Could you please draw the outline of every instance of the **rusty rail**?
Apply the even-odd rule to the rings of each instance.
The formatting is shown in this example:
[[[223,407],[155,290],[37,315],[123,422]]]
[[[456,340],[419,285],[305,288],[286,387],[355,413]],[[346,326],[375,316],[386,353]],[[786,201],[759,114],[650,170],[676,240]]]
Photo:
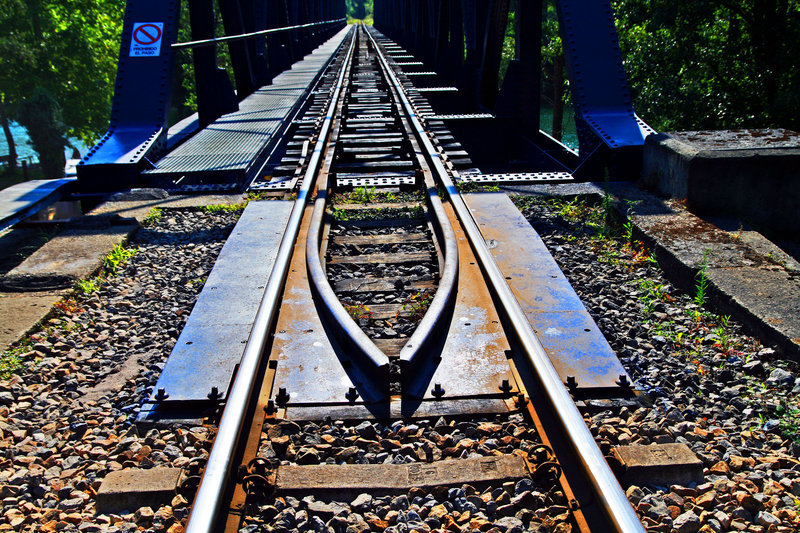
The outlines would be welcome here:
[[[379,57],[387,72],[391,83],[396,89],[417,137],[443,185],[493,290],[497,296],[529,363],[538,385],[543,392],[582,468],[585,482],[589,484],[596,500],[604,510],[606,524],[591,524],[603,531],[612,531],[628,533],[645,531],[640,521],[595,441],[585,422],[557,373],[495,262],[469,210],[460,196],[429,136],[419,119],[403,88],[381,51]],[[373,36],[369,34],[377,50],[381,50]]]
[[[233,458],[246,417],[247,406],[250,402],[259,368],[262,362],[262,355],[267,344],[271,325],[275,317],[291,257],[306,203],[315,180],[326,141],[330,133],[334,110],[342,92],[345,69],[342,69],[332,95],[324,121],[282,240],[275,263],[259,307],[251,333],[244,350],[243,356],[220,421],[217,434],[186,528],[186,533],[208,533],[215,530],[223,500],[231,477],[231,467]],[[349,62],[352,55],[355,39],[351,37],[350,46],[344,61]]]

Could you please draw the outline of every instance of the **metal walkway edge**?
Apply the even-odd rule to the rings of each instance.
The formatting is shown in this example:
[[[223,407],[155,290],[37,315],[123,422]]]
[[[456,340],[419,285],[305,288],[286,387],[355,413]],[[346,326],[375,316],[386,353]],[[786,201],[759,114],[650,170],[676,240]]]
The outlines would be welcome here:
[[[228,238],[168,359],[156,385],[151,404],[145,404],[138,417],[139,422],[152,422],[168,416],[179,418],[183,415],[177,411],[188,403],[207,403],[210,407],[217,400],[226,400],[229,385],[251,330],[263,289],[269,278],[292,207],[294,202],[270,201],[250,202]],[[157,405],[173,413],[156,412]]]
[[[275,78],[272,84],[261,88],[240,102],[238,111],[224,115],[155,163],[155,168],[144,172],[145,176],[157,185],[168,188],[170,180],[181,185],[225,184],[229,188],[238,188],[251,179],[261,166],[270,146],[276,142],[282,127],[301,103],[350,30],[346,27],[309,55]]]
[[[4,230],[37,212],[75,189],[76,181],[75,177],[49,180],[32,180],[13,185],[0,191],[0,231]]]
[[[580,396],[585,393],[596,396],[602,390],[613,396],[627,396],[631,393],[629,376],[538,234],[504,193],[468,193],[464,198],[493,256],[557,372],[573,394]]]

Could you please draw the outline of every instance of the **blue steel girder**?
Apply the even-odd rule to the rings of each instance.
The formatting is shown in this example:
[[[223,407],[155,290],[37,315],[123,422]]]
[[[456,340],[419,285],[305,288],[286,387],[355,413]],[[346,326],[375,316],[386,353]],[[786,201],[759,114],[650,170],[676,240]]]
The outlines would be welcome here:
[[[565,58],[577,122],[585,123],[586,131],[590,132],[602,143],[611,149],[642,146],[649,129],[635,115],[620,52],[612,8],[608,0],[558,0],[557,3]],[[580,154],[582,159],[587,159],[599,144],[588,137],[581,141]]]
[[[176,41],[179,13],[179,0],[139,0],[127,2],[125,11],[117,75],[109,129],[77,167],[80,191],[107,192],[128,188],[134,185],[142,167],[150,166],[148,160],[165,147],[174,57],[170,44]]]
[[[436,11],[429,10],[430,0],[375,0],[375,26],[386,35],[425,60],[451,83],[458,85],[466,100],[511,117],[518,129],[532,139],[543,138],[538,133],[538,104],[541,89],[538,81],[540,69],[541,0],[516,1],[518,56],[509,71],[501,100],[497,94],[497,69],[501,55],[509,0],[439,0]],[[637,174],[644,137],[653,131],[637,117],[634,111],[622,62],[610,0],[556,0],[565,59],[579,135],[580,149],[578,170],[589,175],[605,164],[629,174]],[[525,98],[532,101],[517,113],[508,111],[520,106]],[[439,28],[444,30],[445,36],[436,35]],[[439,57],[440,46],[445,47]]]
[[[142,171],[154,168],[154,161],[166,151],[175,57],[173,45],[177,40],[181,0],[127,0],[110,123],[107,132],[77,167],[79,190],[84,193],[107,193],[139,186]],[[272,76],[286,69],[341,28],[337,23],[273,34],[269,38],[259,35],[228,41],[236,82],[235,93],[226,71],[217,67],[216,43],[192,49],[196,79],[199,126],[204,127],[219,117],[238,108],[237,103],[258,88],[269,83]],[[332,20],[345,18],[345,0],[217,0],[228,36],[261,31],[269,24],[272,28]],[[192,40],[214,39],[214,0],[189,0]]]

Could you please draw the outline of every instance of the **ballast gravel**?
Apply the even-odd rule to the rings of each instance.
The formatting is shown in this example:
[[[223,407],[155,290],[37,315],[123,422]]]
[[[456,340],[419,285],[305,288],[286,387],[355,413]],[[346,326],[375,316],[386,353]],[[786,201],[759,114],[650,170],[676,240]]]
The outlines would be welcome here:
[[[523,211],[545,243],[641,391],[653,405],[636,409],[625,408],[600,412],[587,421],[603,450],[618,445],[684,442],[704,462],[704,482],[696,486],[625,487],[630,500],[649,531],[704,532],[744,531],[757,533],[800,531],[800,382],[797,364],[781,360],[774,349],[745,334],[735,321],[713,315],[699,305],[695,295],[684,294],[672,287],[660,270],[637,245],[625,247],[618,241],[598,237],[596,228],[587,223],[586,211],[596,208],[584,206],[584,213],[567,218],[581,202],[548,203],[539,201]]]
[[[427,306],[419,301],[432,292],[411,290],[398,284],[393,290],[364,292],[337,290],[336,295],[359,325],[371,339],[398,339],[411,337]],[[328,262],[332,257],[343,256],[355,257],[377,254],[397,254],[428,253],[433,260],[436,256],[436,251],[427,226],[423,223],[398,227],[364,228],[354,224],[339,224],[333,223],[330,232],[332,237],[392,236],[396,242],[380,244],[343,245],[331,242],[327,250]],[[402,279],[407,281],[432,280],[438,279],[438,265],[429,260],[408,263],[390,264],[378,262],[348,263],[328,263],[327,274],[331,284],[348,279]],[[373,306],[387,304],[394,306],[395,315],[381,318],[374,316]],[[407,234],[428,234],[428,242],[412,243],[402,242]]]
[[[140,251],[97,292],[47,322],[26,356],[24,372],[0,382],[0,497],[0,531],[138,531],[179,533],[190,508],[182,495],[160,508],[131,509],[118,514],[97,514],[94,497],[105,474],[124,467],[187,466],[192,459],[206,455],[214,432],[204,427],[153,429],[140,435],[132,425],[142,401],[148,396],[237,215],[230,212],[166,211],[161,221],[139,231],[130,244]],[[653,403],[637,408],[609,409],[586,418],[600,445],[685,442],[705,464],[704,482],[695,486],[638,486],[624,487],[648,531],[786,533],[800,530],[800,445],[798,441],[798,369],[769,347],[744,334],[732,320],[720,331],[718,318],[709,317],[690,296],[673,289],[655,265],[628,257],[597,240],[585,225],[563,218],[557,205],[535,204],[525,210],[636,383]],[[387,496],[364,494],[345,502],[280,497],[251,509],[258,523],[245,524],[242,531],[295,530],[334,531],[425,530],[470,531],[566,531],[567,524],[542,521],[560,510],[557,491],[518,485],[479,489],[467,486],[424,493],[413,489],[406,494]],[[435,448],[400,440],[401,447],[391,452],[360,447],[350,456],[353,461],[427,461]],[[307,442],[292,442],[293,452],[272,449],[273,459],[328,462],[337,455],[309,453]],[[431,419],[426,425],[409,421],[396,426],[369,423],[378,438],[414,425],[428,441],[440,421]],[[333,438],[346,440],[359,427],[332,420],[327,430]],[[473,440],[469,454],[492,449],[489,434],[474,440],[465,434],[462,440]],[[301,427],[299,434],[324,434],[324,423],[315,428]],[[512,504],[514,513],[504,517],[490,513]],[[458,458],[445,450],[453,446],[435,447],[444,456]],[[526,493],[536,501],[520,504],[519,497]],[[448,427],[458,428],[459,421],[444,420]],[[509,420],[499,424],[505,433]]]
[[[0,495],[2,499],[0,531],[101,531],[116,532],[148,531],[176,533],[183,530],[179,522],[188,516],[188,502],[181,495],[159,509],[141,508],[118,514],[97,514],[94,498],[103,478],[114,470],[161,466],[186,467],[193,458],[205,455],[212,436],[206,427],[188,427],[169,430],[153,429],[140,435],[132,424],[144,399],[148,397],[227,236],[239,215],[226,211],[164,210],[162,219],[152,226],[139,229],[127,247],[139,250],[114,277],[109,277],[98,291],[65,306],[33,339],[32,349],[24,356],[25,368],[20,374],[0,382]]]
[[[300,499],[288,495],[251,502],[240,532],[271,531],[275,532],[312,531],[343,533],[386,531],[390,533],[445,531],[552,532],[567,533],[571,531],[566,498],[552,476],[535,481],[527,478],[508,483],[465,485],[454,487],[413,488],[402,494],[362,494],[346,499],[309,495]],[[301,424],[284,420],[266,426],[263,431],[258,457],[276,464],[405,464],[506,455],[519,455],[536,464],[549,459],[549,453],[542,449],[540,440],[520,413],[474,420],[460,420],[442,417],[435,420],[427,419],[386,423],[364,421],[356,424],[334,421]]]

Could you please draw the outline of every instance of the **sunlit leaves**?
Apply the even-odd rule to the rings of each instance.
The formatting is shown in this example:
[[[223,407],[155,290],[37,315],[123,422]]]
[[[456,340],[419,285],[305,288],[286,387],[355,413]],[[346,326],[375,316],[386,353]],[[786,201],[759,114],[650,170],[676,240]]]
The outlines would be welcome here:
[[[700,2],[675,2],[671,0],[611,0],[616,14],[621,46],[637,112],[659,130],[712,129],[743,127],[800,127],[800,77],[797,66],[800,50],[800,13],[797,0],[712,0]]]
[[[12,114],[26,98],[30,98],[38,87],[44,89],[56,99],[63,113],[63,119],[68,128],[68,134],[90,142],[97,138],[107,127],[117,61],[125,0],[118,0],[4,0],[4,8],[0,13],[0,57],[4,57],[4,66],[0,71],[0,88],[7,96]]]

